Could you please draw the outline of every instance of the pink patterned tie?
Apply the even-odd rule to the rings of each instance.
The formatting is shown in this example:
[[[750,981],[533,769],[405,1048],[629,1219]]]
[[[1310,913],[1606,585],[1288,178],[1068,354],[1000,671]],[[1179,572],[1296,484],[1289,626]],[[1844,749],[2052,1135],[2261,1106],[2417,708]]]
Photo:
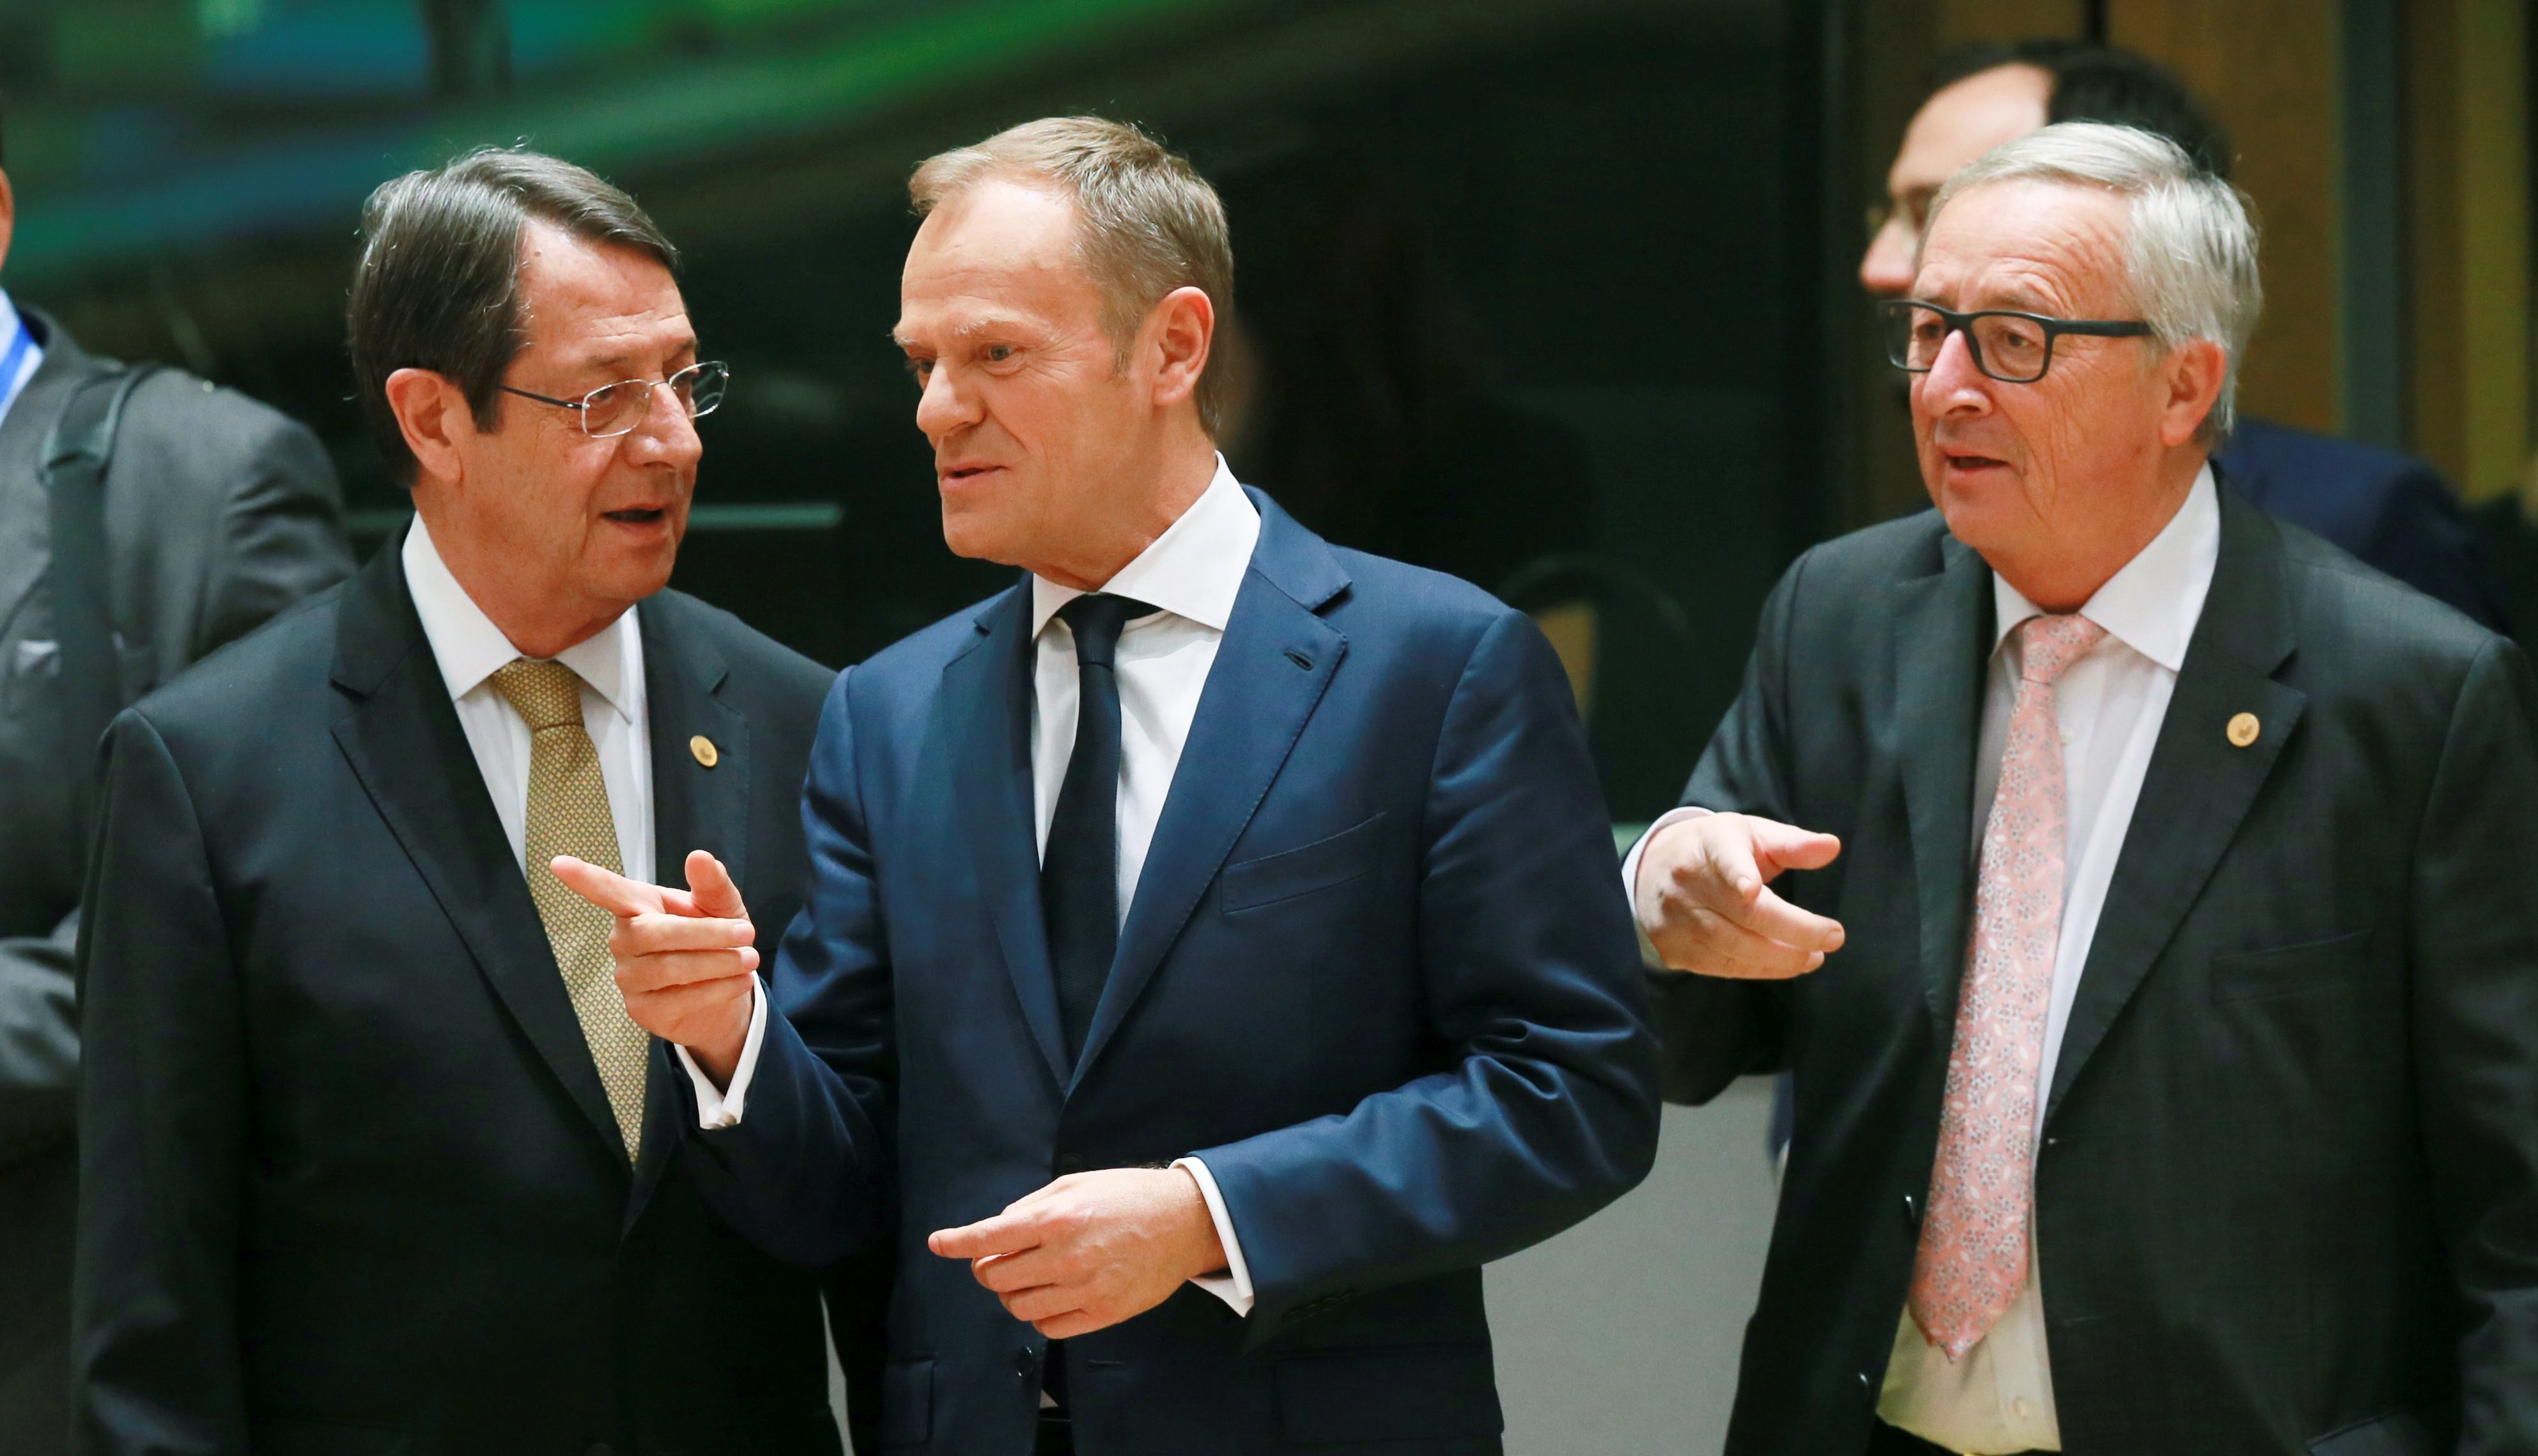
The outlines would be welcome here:
[[[1925,1339],[1955,1362],[1972,1348],[2014,1301],[2026,1280],[2038,1072],[2051,995],[2063,898],[2067,827],[2066,779],[2052,685],[2104,636],[2104,629],[2074,614],[2032,618],[2019,626],[2022,667],[1994,799],[1980,848],[1973,927],[1946,1082],[1936,1160],[1909,1293],[1911,1315]]]

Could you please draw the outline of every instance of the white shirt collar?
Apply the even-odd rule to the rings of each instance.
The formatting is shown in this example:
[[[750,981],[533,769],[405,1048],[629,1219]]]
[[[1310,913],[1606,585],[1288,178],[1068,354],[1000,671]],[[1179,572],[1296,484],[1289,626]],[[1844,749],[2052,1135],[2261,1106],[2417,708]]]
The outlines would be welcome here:
[[[2079,613],[2136,651],[2171,673],[2179,672],[2208,592],[2219,551],[2220,513],[2215,477],[2208,463],[2200,472],[2182,504],[2162,531],[2089,599]],[[2043,612],[1995,572],[1993,576],[1997,628],[1994,652],[2019,624]]]
[[[1221,632],[1226,629],[1260,532],[1261,516],[1219,454],[1213,479],[1201,496],[1161,535],[1101,588],[1106,592],[1132,598]],[[1033,630],[1035,638],[1062,606],[1084,593],[1033,575]]]
[[[420,513],[414,516],[401,553],[408,586],[429,642],[453,701],[483,685],[497,670],[523,656],[460,584],[436,550]],[[632,721],[633,662],[639,662],[639,638],[634,610],[628,610],[598,632],[555,656],[572,670],[624,719]]]

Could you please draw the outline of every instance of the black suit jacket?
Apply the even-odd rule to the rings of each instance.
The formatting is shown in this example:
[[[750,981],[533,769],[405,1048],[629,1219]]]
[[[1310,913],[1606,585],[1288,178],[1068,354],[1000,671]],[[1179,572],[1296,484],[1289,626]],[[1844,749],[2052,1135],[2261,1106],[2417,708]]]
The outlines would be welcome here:
[[[2046,1105],[2035,1193],[2047,1337],[2064,1449],[2081,1456],[2146,1453],[2437,1452],[2538,1450],[2538,702],[2517,647],[2225,495],[2220,556],[2088,956]],[[1794,900],[1845,923],[1847,944],[1812,975],[1780,984],[1651,974],[1671,1097],[1702,1101],[1742,1073],[1793,1069],[1797,1128],[1727,1445],[1738,1456],[1857,1452],[1866,1439],[1913,1264],[1969,926],[1974,743],[1994,621],[1988,568],[1930,513],[1841,538],[1802,557],[1768,603],[1745,688],[1690,782],[1686,802],[1764,815],[1842,836],[1837,864],[1787,884]],[[2260,720],[2254,744],[2234,748],[2224,730],[2242,711]]]
[[[394,541],[355,579],[212,658],[123,714],[107,735],[104,807],[83,944],[82,1180],[73,1355],[77,1430],[86,1450],[331,1453],[835,1453],[815,1281],[734,1237],[702,1203],[680,1154],[682,1101],[655,1058],[641,1156],[632,1168],[548,944],[411,603]],[[829,674],[716,610],[670,591],[641,605],[661,880],[680,885],[689,848],[720,855],[763,914],[790,914],[805,869],[797,797]],[[690,751],[700,734],[720,750],[711,768]]]
[[[53,599],[47,585],[50,529],[39,451],[76,383],[96,366],[70,336],[37,309],[21,310],[46,355],[0,426],[0,1452],[60,1452],[69,1423],[64,1398],[76,1157],[71,1141],[79,1051],[71,972],[82,871],[70,788],[93,770],[96,744],[66,739]],[[353,564],[342,538],[336,480],[324,452],[307,430],[248,398],[171,369],[143,382],[128,403],[106,484],[107,569],[125,692],[132,698],[299,599],[342,579]]]

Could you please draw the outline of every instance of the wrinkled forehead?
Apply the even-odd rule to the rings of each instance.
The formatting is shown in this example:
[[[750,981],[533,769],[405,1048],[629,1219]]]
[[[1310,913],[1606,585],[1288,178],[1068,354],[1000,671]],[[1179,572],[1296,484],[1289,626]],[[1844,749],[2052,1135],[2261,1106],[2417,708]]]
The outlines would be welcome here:
[[[1098,311],[1098,290],[1080,252],[1074,205],[1060,194],[997,178],[988,177],[948,198],[927,216],[910,247],[902,276],[902,328],[957,327],[981,313],[1032,316],[1053,323],[1069,320],[1090,300]]]
[[[634,249],[591,242],[540,222],[524,231],[520,280],[523,326],[528,347],[545,354],[601,364],[642,364],[654,358],[694,352],[697,338],[676,281],[666,265]]]
[[[2104,186],[2044,179],[2017,179],[1976,186],[1952,197],[1922,238],[1912,297],[1956,308],[2012,308],[2070,317],[2106,317],[2129,297],[2127,201]]]

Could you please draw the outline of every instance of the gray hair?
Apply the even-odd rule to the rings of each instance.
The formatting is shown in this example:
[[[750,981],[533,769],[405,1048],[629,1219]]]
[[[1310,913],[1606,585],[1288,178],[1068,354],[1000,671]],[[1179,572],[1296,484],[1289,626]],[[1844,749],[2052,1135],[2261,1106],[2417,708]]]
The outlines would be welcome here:
[[[2195,165],[2184,151],[2167,138],[2131,127],[2086,122],[2055,123],[2005,144],[1970,163],[1947,181],[1932,202],[1929,227],[1952,198],[1981,186],[2009,181],[2037,180],[2103,188],[2124,197],[2128,203],[2127,283],[2132,301],[2164,349],[2196,338],[2219,344],[2228,358],[2223,386],[2196,438],[2215,446],[2235,429],[2238,367],[2263,306],[2257,230],[2244,195],[2225,180]]]
[[[526,149],[483,148],[435,168],[405,173],[378,186],[366,204],[361,225],[363,247],[347,299],[349,350],[367,430],[397,484],[411,486],[420,467],[386,399],[386,379],[399,368],[416,367],[440,373],[459,386],[481,430],[498,426],[501,377],[527,341],[520,278],[524,232],[532,222],[546,223],[589,243],[626,250],[674,270],[679,256],[669,239],[630,196],[581,166]]]
[[[1153,307],[1176,288],[1195,287],[1208,296],[1222,320],[1233,305],[1234,258],[1221,198],[1184,158],[1136,126],[1093,116],[1047,118],[1018,125],[970,146],[942,153],[919,164],[908,182],[911,201],[919,218],[991,176],[1053,187],[1073,201],[1078,217],[1078,253],[1103,295],[1103,326],[1113,343],[1118,367],[1125,368],[1137,331]],[[1204,368],[1195,390],[1202,426],[1213,435],[1224,411],[1222,371]]]

